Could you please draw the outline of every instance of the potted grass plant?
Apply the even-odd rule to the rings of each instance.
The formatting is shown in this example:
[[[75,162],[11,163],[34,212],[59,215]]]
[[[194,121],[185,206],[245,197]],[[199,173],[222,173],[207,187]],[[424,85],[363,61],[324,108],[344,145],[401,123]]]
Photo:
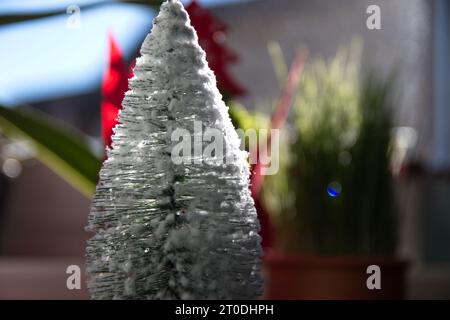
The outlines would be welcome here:
[[[390,135],[392,124],[391,90],[393,83],[370,75],[360,82],[357,49],[352,49],[347,52],[341,51],[329,63],[319,60],[306,66],[301,81],[298,98],[294,106],[294,128],[290,129],[292,143],[282,149],[280,173],[267,177],[263,192],[266,205],[272,213],[276,229],[276,241],[274,249],[266,254],[266,297],[276,299],[376,299],[403,298],[405,264],[395,259],[396,235],[396,219],[389,168],[390,158]],[[371,281],[379,282],[373,287]]]

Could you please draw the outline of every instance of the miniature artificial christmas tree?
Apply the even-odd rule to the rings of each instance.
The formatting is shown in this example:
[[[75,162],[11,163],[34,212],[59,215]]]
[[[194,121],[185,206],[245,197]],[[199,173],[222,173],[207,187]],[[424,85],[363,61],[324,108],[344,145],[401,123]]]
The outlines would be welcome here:
[[[87,229],[95,233],[87,245],[88,288],[92,299],[256,299],[261,293],[259,224],[248,187],[248,167],[245,153],[239,149],[240,141],[232,125],[225,105],[217,88],[215,77],[207,64],[203,50],[199,47],[197,36],[181,3],[177,0],[163,2],[158,16],[154,19],[152,31],[145,40],[124,100],[107,158],[102,167]],[[210,144],[194,129],[194,122],[198,125],[200,120],[202,129],[213,128],[220,132],[223,140],[223,158],[218,158],[222,150],[215,150],[214,155],[206,158],[195,150],[199,143],[202,149]],[[173,141],[173,133],[181,128],[194,133],[194,157],[190,158],[183,153],[183,162],[173,161],[173,150],[179,141]]]

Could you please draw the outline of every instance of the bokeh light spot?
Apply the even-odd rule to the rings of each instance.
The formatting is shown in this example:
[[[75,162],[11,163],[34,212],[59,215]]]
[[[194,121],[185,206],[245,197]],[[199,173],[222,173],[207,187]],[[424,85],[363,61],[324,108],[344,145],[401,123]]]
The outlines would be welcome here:
[[[11,158],[7,158],[3,163],[2,169],[3,169],[4,174],[10,178],[17,178],[20,174],[22,170],[22,166],[20,162],[15,159]]]
[[[340,183],[338,182],[333,182],[329,184],[327,188],[327,192],[330,197],[334,198],[340,195],[341,191],[342,191],[342,187]]]

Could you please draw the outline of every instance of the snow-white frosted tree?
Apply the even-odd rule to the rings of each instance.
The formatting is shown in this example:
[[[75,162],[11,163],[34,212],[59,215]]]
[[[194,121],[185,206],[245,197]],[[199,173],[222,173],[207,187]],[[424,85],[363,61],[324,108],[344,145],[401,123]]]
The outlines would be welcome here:
[[[92,299],[253,299],[261,295],[262,283],[260,266],[261,252],[258,219],[248,187],[249,172],[245,153],[240,150],[240,141],[228,115],[228,111],[217,88],[215,76],[207,65],[204,52],[199,46],[197,36],[180,1],[168,0],[162,4],[159,15],[154,19],[151,33],[146,38],[141,48],[141,56],[138,60],[119,117],[119,123],[114,130],[112,146],[102,167],[90,215],[87,230],[95,234],[87,243],[88,288]],[[173,131],[181,129],[194,133],[194,122],[202,122],[202,129],[213,128],[220,132],[223,140],[223,161],[218,161],[221,149],[213,152],[214,162],[194,152],[195,142],[204,148],[211,143],[202,138],[198,132],[193,135],[192,152],[194,156],[191,160],[184,155],[182,164],[172,160],[173,148],[180,143],[173,139]]]

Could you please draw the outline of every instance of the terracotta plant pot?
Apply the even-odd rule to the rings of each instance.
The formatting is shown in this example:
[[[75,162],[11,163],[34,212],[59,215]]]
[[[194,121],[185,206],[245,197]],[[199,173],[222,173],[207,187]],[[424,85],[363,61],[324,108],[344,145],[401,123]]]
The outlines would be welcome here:
[[[404,294],[406,263],[389,258],[351,257],[338,256],[334,257],[324,256],[286,255],[274,252],[267,252],[264,261],[265,285],[265,299],[284,299],[288,300],[299,299],[334,299],[338,300],[349,299],[404,299]],[[381,289],[368,289],[367,280],[373,273],[367,273],[367,268],[372,265],[379,266],[380,270]]]

